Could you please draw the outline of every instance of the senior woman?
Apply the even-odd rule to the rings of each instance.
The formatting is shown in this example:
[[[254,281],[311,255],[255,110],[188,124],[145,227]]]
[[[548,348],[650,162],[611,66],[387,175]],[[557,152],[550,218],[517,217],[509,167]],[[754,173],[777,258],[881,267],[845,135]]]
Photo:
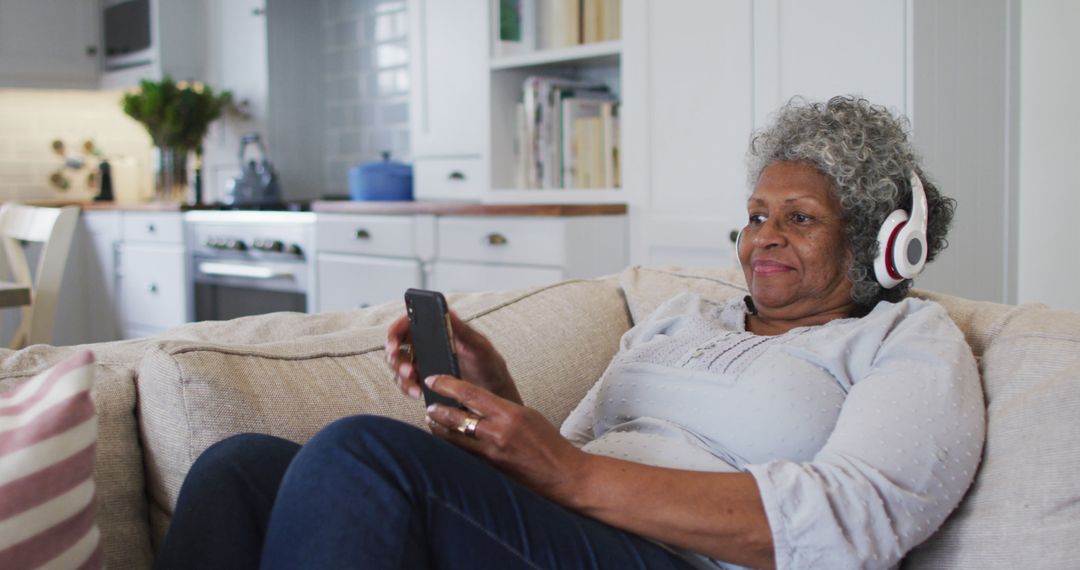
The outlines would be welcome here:
[[[836,98],[826,103],[791,102],[751,143],[748,218],[737,247],[750,295],[720,304],[687,293],[671,299],[625,334],[611,365],[559,430],[523,404],[504,361],[489,341],[454,316],[452,322],[463,376],[418,379],[406,351],[407,319],[390,325],[386,353],[403,392],[419,399],[419,380],[466,407],[429,407],[430,434],[393,420],[362,415],[332,423],[303,447],[268,436],[238,436],[212,447],[197,461],[184,485],[158,567],[403,568],[708,568],[742,566],[792,568],[888,568],[938,528],[974,478],[984,434],[983,402],[975,362],[961,334],[939,304],[905,297],[914,274],[943,247],[953,208],[920,169],[902,121],[861,99]]]

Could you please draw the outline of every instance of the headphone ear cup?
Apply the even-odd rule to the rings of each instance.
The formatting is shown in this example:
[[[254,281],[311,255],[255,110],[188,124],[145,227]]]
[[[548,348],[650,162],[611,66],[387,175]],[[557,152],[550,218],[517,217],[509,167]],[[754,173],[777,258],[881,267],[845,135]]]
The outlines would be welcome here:
[[[896,271],[894,260],[898,253],[896,239],[897,235],[907,222],[909,214],[902,210],[894,210],[883,223],[878,234],[878,252],[874,262],[874,271],[876,280],[883,288],[890,289],[901,283],[905,278]]]

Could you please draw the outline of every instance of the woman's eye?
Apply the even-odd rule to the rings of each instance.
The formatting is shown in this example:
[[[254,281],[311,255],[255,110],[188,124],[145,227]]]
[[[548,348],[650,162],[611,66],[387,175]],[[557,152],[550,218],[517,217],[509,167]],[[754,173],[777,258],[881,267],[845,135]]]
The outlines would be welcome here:
[[[812,217],[806,214],[800,213],[794,213],[791,217],[792,221],[798,224],[804,224],[813,221]]]
[[[749,224],[754,225],[764,223],[766,216],[759,214],[751,214],[748,220]]]

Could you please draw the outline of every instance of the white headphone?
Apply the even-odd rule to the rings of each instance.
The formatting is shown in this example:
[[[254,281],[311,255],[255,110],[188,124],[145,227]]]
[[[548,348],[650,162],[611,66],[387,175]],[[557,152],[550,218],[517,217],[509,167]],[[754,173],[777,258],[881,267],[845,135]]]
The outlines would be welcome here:
[[[910,215],[902,209],[895,210],[887,216],[878,234],[878,253],[874,262],[875,277],[880,285],[887,289],[894,287],[906,279],[912,279],[920,273],[925,266],[928,251],[927,236],[927,202],[926,195],[922,182],[916,173],[912,171],[910,181],[912,192],[912,206]]]

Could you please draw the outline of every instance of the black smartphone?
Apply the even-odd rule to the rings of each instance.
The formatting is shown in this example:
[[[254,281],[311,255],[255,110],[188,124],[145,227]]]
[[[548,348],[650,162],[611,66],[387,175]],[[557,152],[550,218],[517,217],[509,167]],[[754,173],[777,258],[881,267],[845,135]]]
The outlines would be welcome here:
[[[444,405],[463,408],[461,403],[430,390],[423,380],[429,376],[439,374],[445,374],[460,378],[460,370],[454,346],[448,306],[444,297],[440,292],[411,288],[406,291],[404,298],[411,331],[414,363],[426,405],[437,403]]]

